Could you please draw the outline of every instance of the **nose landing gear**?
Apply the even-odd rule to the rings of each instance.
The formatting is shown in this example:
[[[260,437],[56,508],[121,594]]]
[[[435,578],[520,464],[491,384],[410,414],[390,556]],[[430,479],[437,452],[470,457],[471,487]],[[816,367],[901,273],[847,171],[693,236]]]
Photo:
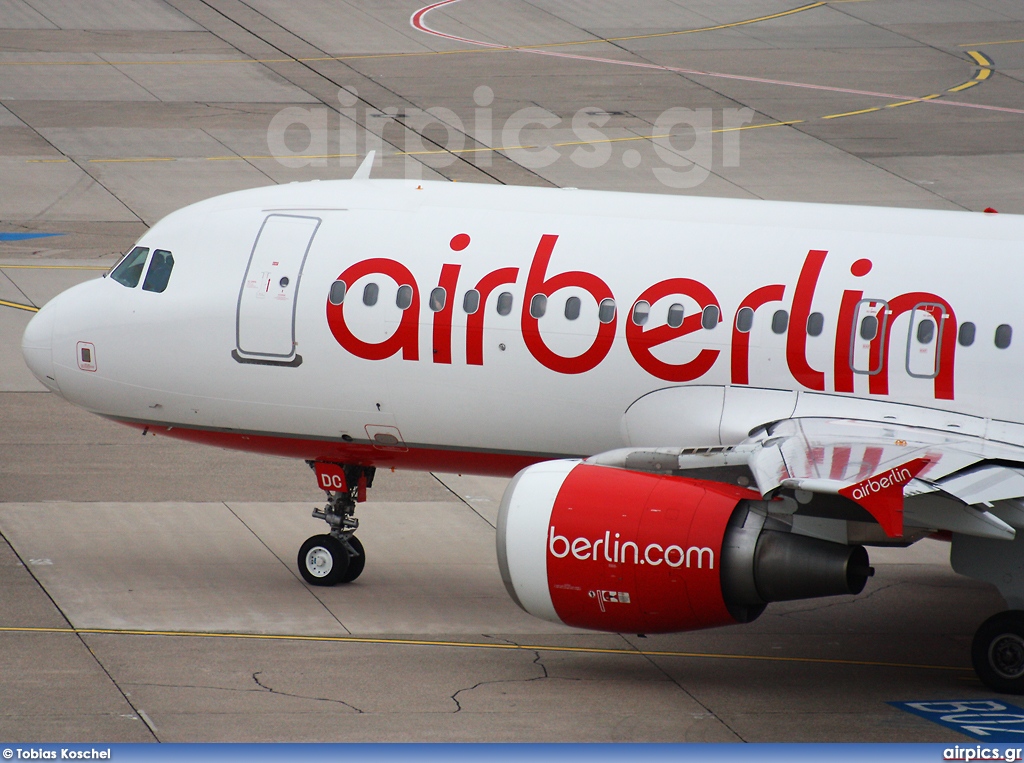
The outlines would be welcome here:
[[[314,509],[312,516],[328,522],[330,533],[312,536],[303,543],[298,554],[298,568],[303,579],[311,585],[326,586],[351,582],[358,578],[365,566],[365,552],[362,544],[354,535],[360,523],[354,516],[357,502],[364,501],[366,489],[372,486],[375,468],[309,461],[309,465],[316,472],[319,485],[327,493],[327,503],[323,509]]]

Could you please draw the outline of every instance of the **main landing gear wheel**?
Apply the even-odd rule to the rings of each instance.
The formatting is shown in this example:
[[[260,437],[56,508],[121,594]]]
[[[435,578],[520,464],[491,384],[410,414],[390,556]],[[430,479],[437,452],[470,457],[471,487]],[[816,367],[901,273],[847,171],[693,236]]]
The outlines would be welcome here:
[[[973,666],[981,681],[995,691],[1017,695],[1024,694],[1024,610],[1010,610],[993,615],[980,626],[973,640],[971,652]]]
[[[331,586],[343,581],[349,570],[350,560],[348,552],[339,540],[330,535],[325,534],[311,537],[302,544],[298,554],[298,567],[303,578],[311,585],[324,586]]]

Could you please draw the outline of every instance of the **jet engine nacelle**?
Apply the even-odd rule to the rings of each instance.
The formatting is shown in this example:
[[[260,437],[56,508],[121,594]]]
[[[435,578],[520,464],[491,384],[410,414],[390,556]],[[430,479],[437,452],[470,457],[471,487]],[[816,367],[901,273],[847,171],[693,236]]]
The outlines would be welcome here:
[[[550,461],[526,468],[513,479],[502,498],[497,531],[497,552],[502,577],[509,594],[523,610],[542,619],[595,630],[646,633],[685,631],[754,620],[770,601],[859,593],[872,572],[864,547],[842,545],[790,533],[787,526],[767,516],[766,505],[755,492],[735,486],[568,461]]]

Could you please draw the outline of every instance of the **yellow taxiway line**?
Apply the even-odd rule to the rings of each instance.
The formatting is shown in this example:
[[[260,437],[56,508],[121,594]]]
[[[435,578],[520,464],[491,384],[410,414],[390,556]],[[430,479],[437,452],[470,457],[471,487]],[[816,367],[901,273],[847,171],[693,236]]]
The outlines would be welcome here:
[[[979,70],[971,80],[950,88],[944,91],[950,93],[960,92],[977,85],[991,76],[992,68],[992,62],[977,50],[969,50],[968,55],[979,65]],[[822,116],[821,119],[828,120],[876,112],[886,108],[890,109],[923,102],[941,97],[943,93],[936,93],[919,98],[902,101],[881,106]]]
[[[972,50],[966,51],[970,57],[980,66],[987,67],[992,65],[992,62],[990,61],[983,55],[978,51]]]
[[[80,270],[108,271],[109,267],[97,266],[55,265],[44,265],[26,264],[16,265],[0,264],[0,271],[10,269],[57,269]],[[12,308],[32,312],[38,312],[40,308],[35,306],[0,299],[0,306]]]
[[[251,155],[196,157],[132,157],[87,159],[85,163],[134,163],[192,161],[241,161],[296,159],[313,160],[324,159],[356,158],[364,155],[355,153],[338,153],[336,154],[312,155],[307,154],[282,156],[270,155]],[[400,151],[388,154],[384,157],[392,157],[449,154],[460,154],[538,149],[542,145],[516,145],[512,146],[484,147],[460,149],[443,149],[412,151]],[[552,143],[550,147],[560,147],[636,141],[647,141],[673,137],[669,134],[647,136],[643,135],[585,141],[572,141]],[[711,130],[712,134],[790,125],[801,123],[805,120],[789,120]],[[57,163],[73,161],[69,158],[44,160],[40,159],[27,159],[26,163]]]
[[[87,159],[86,163],[148,163],[186,161],[198,159],[206,161],[243,161],[293,159],[317,160],[324,159],[357,158],[359,154],[338,154],[320,155],[291,155],[284,157],[269,155],[249,155],[202,157],[116,157]],[[520,149],[535,149],[541,147],[536,145],[427,150],[395,153],[388,156],[410,156],[510,151]],[[942,97],[942,92],[879,106],[821,116],[822,121],[866,114],[928,101]],[[944,91],[951,93],[960,92],[977,85],[991,76],[993,63],[977,50],[969,50],[968,55],[980,66],[973,79]],[[669,138],[669,134],[606,139],[553,143],[551,147],[559,147]],[[663,36],[715,29],[751,23],[794,13],[827,4],[820,2],[781,13],[726,25],[682,32],[661,33],[642,37]],[[799,124],[807,120],[789,120],[711,130],[715,133]],[[26,159],[26,163],[70,163],[70,158],[56,159]],[[639,37],[606,38],[612,40],[639,39]]]
[[[646,650],[555,645],[537,645],[417,639],[381,638],[350,636],[324,636],[219,632],[141,630],[131,629],[16,627],[0,627],[0,633],[94,635],[171,637],[341,643],[405,646],[425,646],[455,648],[507,650],[655,657],[700,658],[753,661],[915,669],[970,672],[970,668],[953,666],[864,660],[851,660],[824,658],[694,652],[663,650]]]
[[[40,308],[34,306],[17,303],[4,300],[0,300],[0,306],[4,306],[23,310],[31,312],[38,312]]]
[[[971,43],[958,45],[958,47],[977,47],[993,45],[1013,44],[1024,43],[1024,39],[1013,39],[1009,40],[991,41]]]
[[[0,270],[9,269],[57,269],[107,271],[111,268],[102,266],[68,265],[48,265],[22,264],[18,265],[0,264]]]
[[[821,118],[828,120],[845,117],[852,116],[880,111],[882,107],[873,107],[864,109],[853,111],[822,116]]]
[[[941,97],[941,94],[932,94],[916,99],[912,99],[887,105],[886,108],[893,108],[929,100]]]
[[[992,72],[992,62],[985,56],[978,51],[969,49],[968,54],[980,67],[972,79],[957,86],[948,89],[946,92],[959,92],[975,86],[979,84],[990,77]]]
[[[736,22],[694,29],[650,34],[523,46],[423,53],[384,54],[368,56],[327,57],[296,59],[266,59],[148,62],[0,62],[0,65],[45,63],[50,64],[106,64],[111,65],[134,64],[239,63],[277,63],[295,61],[301,62],[468,52],[483,50],[515,50],[646,39],[712,31],[752,24],[782,17],[824,6],[829,2],[822,1],[781,12]],[[321,155],[291,155],[284,157],[269,155],[252,155],[201,157],[119,157],[87,159],[86,163],[143,163],[172,162],[193,159],[216,161],[299,159],[313,160],[320,159],[356,158],[359,154],[339,154]],[[968,55],[979,65],[975,78],[944,91],[951,93],[961,92],[977,85],[991,76],[993,63],[977,50],[968,50]],[[942,92],[880,106],[821,116],[820,119],[829,120],[866,114],[941,98]],[[396,152],[391,156],[407,156],[508,151],[518,149],[535,149],[541,146],[526,145],[520,146],[429,150],[406,152]],[[557,147],[667,138],[669,135],[658,135],[556,143],[550,145]],[[806,120],[790,120],[714,130],[715,133],[799,124]],[[58,159],[27,159],[26,163],[68,163],[70,158]],[[1024,40],[1009,40],[998,43],[984,43],[978,44],[1000,44]],[[832,2],[854,2],[859,0],[832,0]]]

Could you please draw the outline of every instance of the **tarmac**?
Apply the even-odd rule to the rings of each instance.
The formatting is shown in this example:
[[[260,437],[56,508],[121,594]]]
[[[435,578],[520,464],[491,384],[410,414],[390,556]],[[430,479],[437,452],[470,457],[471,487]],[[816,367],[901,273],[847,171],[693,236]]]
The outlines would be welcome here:
[[[240,0],[11,0],[0,12],[0,741],[965,741],[965,735],[892,707],[889,702],[993,698],[970,670],[969,644],[977,624],[1005,606],[993,588],[953,574],[941,541],[871,553],[877,573],[860,596],[773,605],[753,624],[675,635],[598,634],[546,624],[521,612],[503,591],[494,555],[494,522],[505,481],[457,474],[381,473],[358,514],[369,563],[356,584],[328,589],[306,586],[295,568],[299,543],[324,527],[309,514],[323,499],[306,464],[148,437],[74,408],[39,385],[22,363],[19,338],[35,309],[72,284],[101,275],[164,213],[221,192],[273,183],[351,176],[365,151],[377,150],[373,175],[509,184],[1024,213],[1024,7],[1016,0],[936,4],[917,0],[599,3],[462,0],[410,19],[423,3]]]

